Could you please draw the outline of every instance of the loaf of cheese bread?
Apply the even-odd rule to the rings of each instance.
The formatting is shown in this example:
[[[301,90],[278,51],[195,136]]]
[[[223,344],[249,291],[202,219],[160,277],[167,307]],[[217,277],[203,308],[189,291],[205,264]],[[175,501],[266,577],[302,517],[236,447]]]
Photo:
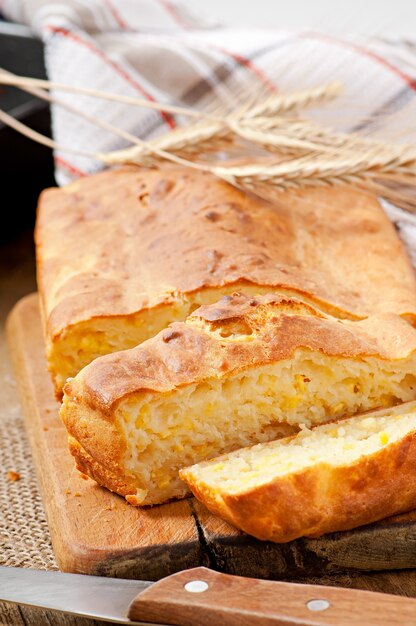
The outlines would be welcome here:
[[[240,290],[250,295],[274,292],[289,297],[295,296],[336,317],[348,319],[362,319],[374,314],[395,313],[413,322],[416,318],[416,285],[412,269],[397,234],[374,197],[349,188],[317,188],[283,193],[273,205],[236,189],[211,175],[183,168],[169,167],[151,170],[131,166],[103,172],[77,181],[61,189],[45,190],[40,199],[36,232],[38,279],[44,325],[48,366],[59,397],[66,381],[94,359],[104,354],[130,348],[151,337],[174,321],[182,321],[198,306],[215,302],[222,296]]]
[[[395,313],[381,313],[360,321],[339,320],[297,299],[273,295],[250,297],[235,293],[214,304],[200,307],[184,322],[177,322],[135,348],[97,358],[66,384],[61,415],[70,436],[70,446],[80,470],[136,505],[155,504],[188,494],[187,485],[179,479],[178,469],[248,445],[270,441],[303,427],[307,428],[355,413],[416,399],[416,329]]]

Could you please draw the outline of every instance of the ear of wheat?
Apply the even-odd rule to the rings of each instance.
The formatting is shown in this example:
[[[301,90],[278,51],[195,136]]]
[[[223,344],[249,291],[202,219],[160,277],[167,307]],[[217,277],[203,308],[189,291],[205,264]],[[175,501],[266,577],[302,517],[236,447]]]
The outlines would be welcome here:
[[[374,148],[365,151],[342,155],[310,155],[275,164],[266,164],[248,165],[237,167],[228,167],[214,166],[211,171],[217,176],[238,187],[248,189],[267,199],[271,200],[275,198],[278,191],[291,187],[301,188],[306,186],[318,185],[353,184],[371,189],[374,185],[381,186],[384,180],[399,180],[403,183],[414,184],[416,180],[416,150],[410,149],[405,150],[389,147],[388,149]]]
[[[218,109],[214,112],[195,111],[184,107],[161,104],[99,91],[22,77],[0,70],[0,83],[17,86],[67,109],[106,131],[111,132],[133,145],[125,149],[106,153],[91,153],[67,150],[97,159],[108,165],[128,163],[156,167],[161,161],[170,161],[184,166],[209,172],[235,186],[273,201],[282,190],[317,185],[356,185],[385,197],[408,209],[415,208],[416,166],[416,147],[400,144],[389,144],[354,134],[340,133],[301,117],[301,112],[310,107],[322,106],[336,98],[341,92],[341,84],[335,83],[290,94],[272,94],[259,101],[248,100],[232,111]],[[81,93],[133,105],[153,108],[187,117],[191,122],[155,139],[145,141],[102,120],[97,119],[48,93],[51,89]],[[54,149],[65,150],[65,148],[29,129],[0,110],[0,120],[33,139]],[[225,157],[238,155],[245,161],[244,165],[236,165]],[[218,155],[221,151],[221,163]]]

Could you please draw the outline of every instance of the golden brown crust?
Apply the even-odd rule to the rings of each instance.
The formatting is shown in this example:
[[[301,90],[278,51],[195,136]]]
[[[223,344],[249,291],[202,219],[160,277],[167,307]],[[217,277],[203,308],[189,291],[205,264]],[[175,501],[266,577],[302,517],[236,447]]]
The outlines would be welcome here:
[[[114,492],[127,498],[136,493],[136,487],[132,481],[129,481],[125,474],[121,469],[117,472],[113,470],[111,465],[105,465],[96,461],[73,437],[69,436],[69,450],[75,459],[77,469],[84,474],[94,479],[100,485],[105,487]]]
[[[290,358],[296,349],[301,348],[319,351],[330,356],[357,359],[370,356],[388,360],[406,359],[416,351],[416,330],[401,318],[393,314],[382,314],[357,322],[330,318],[296,300],[288,300],[275,295],[259,296],[253,299],[240,294],[223,297],[220,303],[199,308],[186,322],[174,323],[155,337],[130,350],[107,355],[97,359],[66,384],[64,393],[75,402],[85,403],[104,419],[110,419],[115,405],[131,394],[149,391],[165,393],[187,384],[196,383],[207,378],[227,376],[245,369]]]
[[[416,432],[412,432],[397,442],[384,447],[376,453],[361,458],[349,465],[334,467],[324,463],[319,463],[304,470],[275,479],[258,487],[233,495],[225,492],[215,493],[199,481],[190,468],[180,472],[181,477],[186,480],[195,496],[211,510],[238,528],[260,539],[282,543],[304,536],[316,537],[326,533],[351,529],[386,517],[413,509],[416,505]]]
[[[182,168],[146,169],[125,167],[85,178],[62,189],[47,190],[41,195],[36,232],[39,290],[41,294],[47,336],[52,342],[69,327],[83,321],[99,317],[127,316],[139,311],[175,301],[177,294],[197,292],[206,288],[248,283],[305,294],[341,317],[360,318],[385,311],[416,318],[416,287],[412,269],[393,227],[374,198],[351,189],[314,189],[282,193],[280,200],[274,205],[247,195],[210,175]]]
[[[103,419],[101,414],[87,406],[80,417],[79,408],[72,398],[66,397],[61,408],[61,415],[69,435],[69,446],[71,454],[75,457],[78,469],[109,489],[125,496],[136,492],[133,477],[130,477],[124,466],[124,457],[126,449],[126,442],[115,424],[112,420]]]

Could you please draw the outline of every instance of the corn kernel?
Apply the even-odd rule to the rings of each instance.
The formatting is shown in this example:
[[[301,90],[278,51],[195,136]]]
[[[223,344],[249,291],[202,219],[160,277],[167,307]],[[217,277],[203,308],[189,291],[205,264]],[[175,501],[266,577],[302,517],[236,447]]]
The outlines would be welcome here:
[[[389,439],[389,438],[388,434],[384,431],[383,431],[379,433],[380,442],[384,445],[388,443]]]
[[[104,348],[108,346],[107,342],[103,339],[103,337],[99,335],[86,335],[80,339],[78,346],[81,350],[95,351],[99,351]]]
[[[285,400],[284,401],[284,408],[287,409],[291,409],[296,408],[300,401],[300,398],[296,396],[292,396],[294,397],[289,397]]]

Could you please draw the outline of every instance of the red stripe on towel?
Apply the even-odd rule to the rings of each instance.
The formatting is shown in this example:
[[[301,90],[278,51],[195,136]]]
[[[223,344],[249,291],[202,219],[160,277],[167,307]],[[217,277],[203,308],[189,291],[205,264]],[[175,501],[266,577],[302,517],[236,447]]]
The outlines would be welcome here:
[[[110,0],[102,0],[103,2],[107,7],[109,11],[110,11],[118,25],[124,30],[128,30],[128,27],[117,8],[116,8]]]
[[[54,160],[56,165],[65,169],[70,173],[75,176],[79,177],[83,177],[87,176],[87,173],[83,171],[72,165],[60,156],[55,156]]]
[[[47,29],[55,33],[60,34],[69,39],[82,45],[90,50],[109,65],[114,71],[142,93],[149,101],[156,102],[155,98],[150,94],[132,77],[123,69],[114,62],[113,60],[106,56],[102,50],[96,47],[90,42],[85,40],[64,28],[48,25]],[[172,129],[176,127],[176,123],[173,117],[162,111],[161,110],[160,114],[166,124]]]
[[[259,68],[249,59],[245,57],[238,53],[233,52],[223,48],[224,47],[215,47],[226,55],[235,60],[240,66],[244,67],[258,78],[267,88],[271,92],[276,92],[277,88],[274,82]]]
[[[159,4],[163,7],[166,13],[168,13],[175,23],[179,25],[181,28],[188,29],[189,25],[185,22],[184,22],[182,18],[171,2],[168,0],[158,0]]]
[[[350,42],[328,35],[317,33],[306,33],[300,36],[307,38],[314,38],[338,45],[345,48],[353,50],[362,56],[365,56],[373,60],[384,67],[397,76],[407,84],[412,90],[416,91],[416,79],[404,72],[387,60],[379,55],[357,44]]]

